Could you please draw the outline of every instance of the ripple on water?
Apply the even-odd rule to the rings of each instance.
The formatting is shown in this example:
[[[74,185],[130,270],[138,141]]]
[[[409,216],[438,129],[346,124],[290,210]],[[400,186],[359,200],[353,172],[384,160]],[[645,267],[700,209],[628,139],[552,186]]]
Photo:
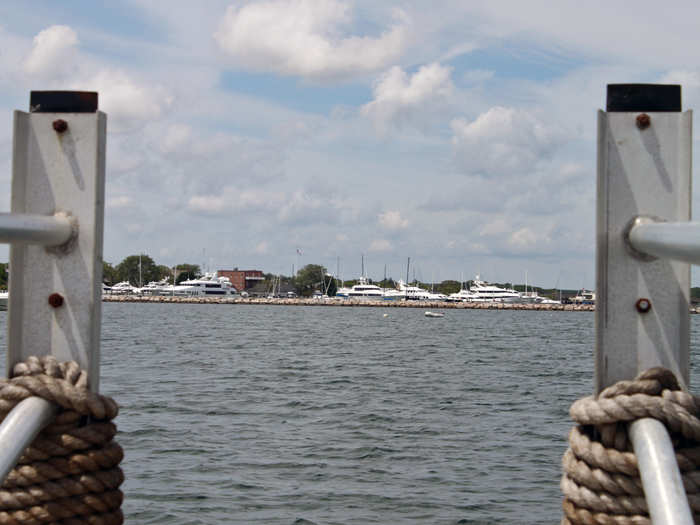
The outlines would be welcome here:
[[[593,314],[572,312],[454,311],[438,326],[425,318],[421,309],[393,309],[387,319],[382,308],[351,308],[105,303],[103,309],[101,389],[121,404],[118,439],[125,449],[124,509],[127,523],[160,524],[227,523],[281,525],[551,523],[560,519],[560,462],[569,428],[569,403],[592,391]],[[698,340],[700,316],[693,316],[691,340]],[[4,345],[6,312],[0,312],[0,340]],[[700,367],[695,358],[691,373],[696,378]]]

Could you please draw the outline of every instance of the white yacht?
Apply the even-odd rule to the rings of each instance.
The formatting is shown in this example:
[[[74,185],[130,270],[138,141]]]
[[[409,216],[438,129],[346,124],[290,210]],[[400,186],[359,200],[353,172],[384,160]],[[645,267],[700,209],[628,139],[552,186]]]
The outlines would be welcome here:
[[[194,279],[187,280],[175,285],[168,285],[161,288],[160,295],[187,296],[219,296],[236,295],[238,292],[228,277],[219,276],[215,273],[206,273],[203,277]]]
[[[350,288],[346,287],[342,287],[337,290],[336,297],[355,298],[382,299],[384,295],[382,288],[376,285],[368,283],[367,278],[363,276],[359,278],[359,282]]]
[[[152,281],[145,285],[140,290],[142,294],[149,295],[163,295],[166,288],[170,286],[169,283],[169,279],[167,277],[159,281]]]
[[[501,288],[481,280],[478,274],[469,289],[471,293],[475,294],[475,298],[471,301],[480,302],[506,302],[511,303],[520,301],[520,294],[513,289]]]
[[[403,292],[407,300],[431,300],[431,294],[426,290],[419,287],[406,284],[403,280],[399,280],[397,284],[398,290]]]
[[[467,289],[461,288],[458,292],[452,293],[447,297],[447,301],[456,302],[470,302],[475,301],[479,298],[478,294],[474,293]]]
[[[133,294],[140,293],[140,288],[135,287],[131,285],[129,281],[122,281],[110,287],[106,290],[111,294],[116,295],[120,295]]]
[[[570,299],[572,303],[577,304],[588,304],[590,305],[595,304],[596,296],[595,292],[582,289],[578,294]]]
[[[521,300],[520,302],[528,304],[561,304],[561,301],[556,300],[541,296],[536,291],[531,291],[521,292]]]

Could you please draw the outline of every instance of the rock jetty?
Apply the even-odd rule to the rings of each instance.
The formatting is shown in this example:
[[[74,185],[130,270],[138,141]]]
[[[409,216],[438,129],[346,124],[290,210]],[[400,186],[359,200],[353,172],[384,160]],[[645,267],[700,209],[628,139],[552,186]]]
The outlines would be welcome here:
[[[514,310],[559,311],[595,311],[595,305],[553,304],[535,304],[472,302],[454,302],[418,301],[388,301],[334,298],[323,299],[303,298],[265,298],[221,297],[182,297],[160,296],[120,295],[103,295],[103,302],[177,303],[190,304],[236,304],[259,305],[302,306],[357,307],[412,308],[434,309],[438,308],[447,309]]]

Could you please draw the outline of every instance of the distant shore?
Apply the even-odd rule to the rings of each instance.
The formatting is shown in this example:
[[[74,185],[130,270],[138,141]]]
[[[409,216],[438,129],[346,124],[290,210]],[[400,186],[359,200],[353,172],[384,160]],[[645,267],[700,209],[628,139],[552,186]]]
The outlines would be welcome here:
[[[258,305],[305,306],[358,307],[413,308],[432,309],[475,309],[498,310],[526,310],[549,311],[595,311],[595,305],[553,304],[532,304],[477,302],[460,302],[408,301],[391,301],[369,300],[338,298],[319,299],[305,298],[258,298],[224,297],[220,298],[212,297],[181,297],[159,296],[117,295],[104,295],[103,302],[177,303],[190,304],[235,304]]]

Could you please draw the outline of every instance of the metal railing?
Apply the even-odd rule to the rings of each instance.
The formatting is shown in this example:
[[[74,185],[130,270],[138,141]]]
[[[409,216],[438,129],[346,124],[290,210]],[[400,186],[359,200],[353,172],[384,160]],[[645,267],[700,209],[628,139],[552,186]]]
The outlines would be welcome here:
[[[31,92],[29,113],[16,111],[14,117],[11,213],[0,213],[0,242],[10,244],[10,270],[8,312],[8,344],[6,364],[8,377],[16,363],[25,360],[40,349],[62,361],[76,361],[88,374],[89,389],[96,392],[99,384],[99,356],[101,313],[102,249],[103,242],[106,116],[97,110],[97,93],[73,92]],[[57,407],[42,399],[34,397],[20,402],[6,417],[0,426],[0,480],[4,480],[26,447],[55,414]]]
[[[686,390],[689,382],[689,313],[690,263],[700,264],[700,223],[690,223],[692,112],[680,112],[680,86],[632,85],[609,85],[607,112],[600,111],[598,120],[596,363],[595,387],[598,392],[620,380],[633,378],[640,372],[656,365],[672,370]],[[651,519],[654,524],[693,524],[692,518],[669,436],[665,426],[656,420],[644,418],[629,425],[629,433],[637,459]]]

